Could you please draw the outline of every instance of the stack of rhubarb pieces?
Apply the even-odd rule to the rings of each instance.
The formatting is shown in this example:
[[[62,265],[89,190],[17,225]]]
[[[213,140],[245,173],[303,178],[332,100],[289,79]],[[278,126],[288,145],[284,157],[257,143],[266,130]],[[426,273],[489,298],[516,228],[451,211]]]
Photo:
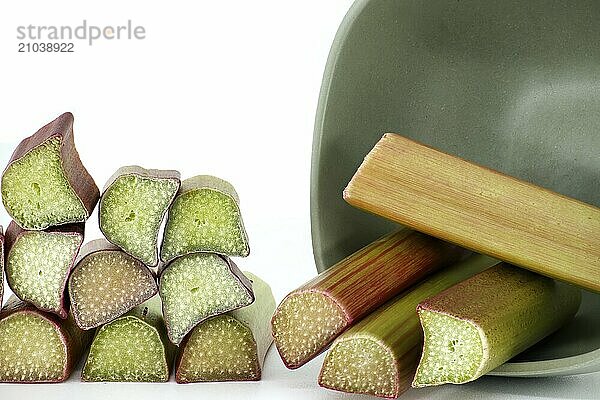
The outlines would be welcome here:
[[[81,378],[85,381],[167,382],[175,363],[177,383],[235,380],[259,380],[265,355],[272,341],[269,322],[276,305],[269,285],[251,273],[242,273],[229,257],[246,257],[249,253],[248,238],[242,222],[238,195],[228,182],[212,176],[197,176],[181,182],[178,171],[145,169],[135,166],[119,168],[101,193],[79,158],[73,139],[73,115],[65,113],[19,144],[2,176],[2,202],[13,220],[0,238],[2,267],[13,294],[0,313],[0,382],[59,382],[67,379],[80,358],[86,356]],[[105,237],[83,244],[85,223],[98,203],[99,227]]]

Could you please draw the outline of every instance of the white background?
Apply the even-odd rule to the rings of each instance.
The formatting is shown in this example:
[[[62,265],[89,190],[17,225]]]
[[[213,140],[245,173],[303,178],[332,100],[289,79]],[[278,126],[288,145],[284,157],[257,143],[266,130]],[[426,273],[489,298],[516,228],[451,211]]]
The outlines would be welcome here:
[[[149,168],[178,169],[184,178],[199,174],[214,174],[232,182],[239,192],[244,219],[250,238],[251,256],[238,262],[241,268],[253,271],[271,282],[277,300],[315,274],[310,238],[309,209],[309,180],[312,131],[320,84],[329,48],[338,27],[352,0],[263,1],[104,1],[90,3],[78,1],[3,2],[0,8],[0,158],[3,167],[18,142],[66,110],[75,113],[75,140],[82,159],[100,187],[119,166],[137,164]],[[260,383],[244,383],[183,385],[169,384],[79,384],[77,372],[65,385],[0,385],[0,399],[38,397],[62,399],[72,396],[103,399],[167,398],[308,398],[333,399],[354,397],[318,388],[315,381],[323,357],[296,371],[287,371],[272,348]],[[484,378],[468,386],[408,391],[403,399],[488,398],[600,398],[594,388],[600,381],[598,374],[584,377],[527,380],[523,379]],[[77,40],[74,54],[18,54],[17,25],[81,25],[83,19],[94,26],[121,25],[130,20],[146,29],[146,40],[98,40],[91,46]],[[87,225],[87,240],[99,237],[95,214]],[[0,220],[5,227],[9,220],[2,209]]]

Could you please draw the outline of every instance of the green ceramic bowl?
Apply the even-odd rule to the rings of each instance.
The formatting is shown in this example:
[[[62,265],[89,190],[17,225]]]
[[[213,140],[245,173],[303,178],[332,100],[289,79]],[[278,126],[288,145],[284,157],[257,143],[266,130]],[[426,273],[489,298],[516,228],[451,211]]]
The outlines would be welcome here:
[[[554,1],[432,0],[419,2],[408,0],[357,0],[342,23],[332,47],[324,75],[316,119],[313,148],[311,201],[313,246],[317,269],[321,271],[394,227],[393,223],[352,208],[342,200],[342,191],[366,154],[384,132],[397,132],[445,151],[596,205],[600,205],[600,25],[600,4],[596,1]],[[492,373],[498,375],[523,376],[570,375],[600,370],[600,295],[585,293],[582,308],[573,323]]]

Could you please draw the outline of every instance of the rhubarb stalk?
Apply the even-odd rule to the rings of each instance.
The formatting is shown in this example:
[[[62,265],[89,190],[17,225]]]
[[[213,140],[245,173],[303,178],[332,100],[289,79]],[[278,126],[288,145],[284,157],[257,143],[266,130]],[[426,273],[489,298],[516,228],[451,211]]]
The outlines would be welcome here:
[[[239,205],[239,197],[231,184],[221,179],[211,176],[197,176],[183,181],[179,193],[169,209],[161,251],[161,259],[166,263],[179,256],[197,252],[211,252],[229,256],[237,256],[244,257],[249,254],[248,238],[244,227]]]
[[[54,313],[62,318],[66,318],[68,313],[68,301],[65,294],[68,277],[74,265],[76,257],[84,238],[84,223],[71,224],[50,228],[44,231],[25,231],[13,221],[9,225],[6,232],[6,274],[8,283],[14,294],[22,300],[29,302],[41,310]]]
[[[460,384],[474,380],[502,364],[558,329],[573,317],[578,309],[581,298],[580,290],[568,284],[556,282],[549,278],[506,264],[500,264],[450,288],[420,304],[417,309],[424,333],[423,353],[413,383],[414,388],[449,383]]]
[[[79,360],[92,337],[92,333],[83,331],[76,326],[72,317],[62,320],[53,314],[46,313],[12,295],[0,313],[0,382],[25,383],[36,383],[41,382],[50,383],[61,382],[67,379]]]
[[[83,246],[77,259],[75,267],[69,278],[68,289],[71,301],[71,309],[78,326],[84,329],[91,329],[104,324],[120,316],[155,295],[158,290],[155,274],[140,261],[127,254],[104,239],[98,239]]]
[[[593,206],[444,153],[395,134],[386,134],[366,157],[344,192],[344,199],[353,206],[387,218],[422,232],[547,276],[600,292],[600,208]]]
[[[194,253],[177,258],[165,267],[160,276],[159,285],[159,291],[163,304],[163,312],[169,337],[172,342],[179,345],[185,336],[199,323],[210,317],[249,305],[254,301],[254,297],[251,283],[229,258],[210,253]]]
[[[176,347],[168,340],[162,316],[160,298],[155,296],[147,301],[137,306],[124,315],[100,327],[97,331],[90,348],[88,356],[82,371],[82,381],[106,382],[168,382]]]
[[[161,223],[180,186],[180,180],[178,171],[162,170],[150,170],[135,166],[121,167],[108,181],[103,192],[99,206],[99,227],[106,238],[129,254],[149,266],[156,266],[158,262],[158,250],[157,243]]]
[[[74,144],[73,125],[73,114],[64,113],[21,142],[15,150],[2,176],[2,201],[9,215],[23,228],[33,230],[41,230],[52,226],[83,222],[89,217],[99,198],[99,190],[91,176],[83,165]]]

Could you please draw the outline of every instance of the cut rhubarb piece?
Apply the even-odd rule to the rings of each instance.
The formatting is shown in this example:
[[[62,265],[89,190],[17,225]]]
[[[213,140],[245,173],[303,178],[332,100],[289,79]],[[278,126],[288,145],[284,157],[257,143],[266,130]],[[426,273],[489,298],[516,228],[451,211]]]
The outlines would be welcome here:
[[[239,256],[244,257],[249,254],[248,238],[244,227],[239,207],[239,198],[232,185],[225,181],[211,176],[196,176],[182,182],[180,191],[169,210],[161,251],[161,258],[164,262],[168,262],[179,256],[196,252],[211,252],[229,256]]]
[[[348,257],[286,296],[278,307],[272,320],[275,344],[284,363],[289,368],[298,368],[319,354],[338,336],[345,330],[378,307],[404,290],[438,269],[456,261],[465,253],[463,249],[413,231],[403,230],[384,236]]]
[[[139,305],[124,315],[104,325],[98,329],[93,341],[82,372],[82,381],[111,382],[164,382],[168,381],[176,348],[167,338],[162,315],[160,297],[154,296],[149,300]]]
[[[156,266],[158,262],[158,236],[162,220],[179,189],[180,183],[180,175],[178,171],[162,170],[149,170],[136,166],[121,167],[108,181],[100,201],[99,210],[99,225],[102,232],[107,239],[127,253],[143,262],[149,266]]]
[[[324,387],[342,392],[367,394],[387,398],[395,398],[410,387],[410,382],[418,359],[419,349],[414,346],[403,350],[401,355],[402,359],[397,360],[394,353],[386,344],[368,335],[364,337],[353,334],[352,338],[340,337],[334,343],[323,365],[319,379],[319,384]],[[409,371],[409,375],[403,375]]]
[[[506,264],[500,264],[444,291],[420,304],[417,309],[424,333],[423,353],[413,383],[414,388],[448,383],[459,384],[473,381],[512,358],[556,330],[573,317],[578,309],[581,297],[579,289]]]
[[[500,262],[488,257],[476,254],[463,261],[439,271],[391,300],[370,314],[337,338],[333,343],[324,361],[319,377],[319,384],[325,388],[351,393],[358,393],[390,398],[397,397],[410,388],[420,354],[422,339],[422,333],[416,310],[417,305],[425,299]]]
[[[262,367],[267,351],[273,341],[269,322],[275,309],[275,301],[270,286],[258,277],[248,272],[243,273],[251,280],[256,301],[250,305],[206,320],[195,327],[182,343],[177,363],[176,374],[176,382],[181,383],[225,381],[249,381],[261,379]]]
[[[23,228],[33,230],[41,230],[52,226],[83,222],[89,217],[99,198],[99,191],[93,179],[83,165],[74,144],[73,131],[73,114],[64,113],[31,136],[23,140],[15,150],[2,176],[2,201],[9,215]]]
[[[444,153],[396,134],[384,135],[366,157],[344,191],[344,199],[353,206],[439,238],[522,267],[549,277],[577,285],[600,293],[600,208],[517,179]]]
[[[166,267],[161,273],[159,290],[163,305],[163,312],[169,337],[172,342],[179,345],[182,340],[196,325],[209,317],[249,305],[254,301],[251,283],[243,274],[232,261],[225,257],[209,253],[195,253],[177,258]]]
[[[68,289],[71,301],[71,307],[76,323],[83,329],[91,329],[106,323],[122,315],[155,295],[158,290],[155,276],[152,271],[141,262],[122,251],[104,239],[100,239],[88,243],[84,245],[76,262],[76,266],[70,276],[68,284]]]
[[[65,296],[66,286],[69,274],[73,267],[77,255],[84,238],[84,223],[64,225],[44,231],[25,231],[13,221],[8,227],[6,233],[6,272],[8,284],[15,295],[21,299],[30,303],[42,310],[54,313],[62,318],[66,318],[68,314],[68,305]]]
[[[71,317],[61,320],[56,315],[43,312],[12,295],[0,313],[0,382],[25,383],[43,382],[48,383],[61,382],[67,379],[76,365],[90,341],[92,335],[78,328]]]

